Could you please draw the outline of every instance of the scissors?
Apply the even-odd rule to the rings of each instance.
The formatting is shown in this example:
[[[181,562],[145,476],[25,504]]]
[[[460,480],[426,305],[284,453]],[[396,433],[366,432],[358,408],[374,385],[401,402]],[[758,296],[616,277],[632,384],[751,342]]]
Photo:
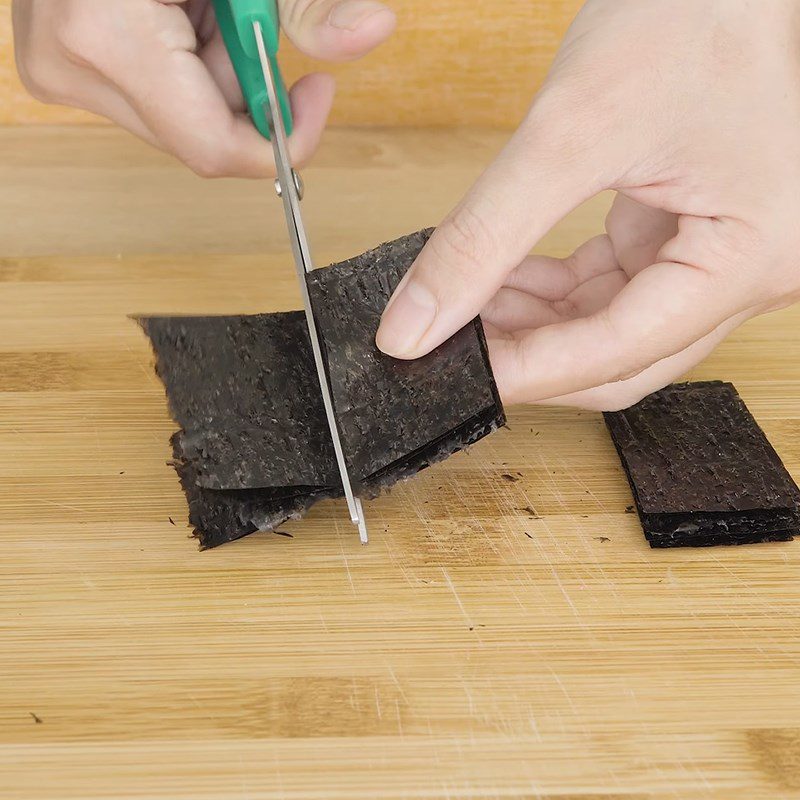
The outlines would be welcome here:
[[[357,526],[362,544],[368,543],[368,532],[360,499],[354,496],[335,415],[330,384],[322,353],[322,348],[311,304],[306,277],[314,268],[300,208],[304,184],[291,164],[286,141],[292,130],[292,118],[289,98],[277,60],[280,26],[276,0],[213,0],[218,24],[255,126],[272,144],[277,173],[275,184],[276,193],[282,199],[291,247],[295,263],[303,300],[307,325],[324,407],[340,477],[352,523]]]

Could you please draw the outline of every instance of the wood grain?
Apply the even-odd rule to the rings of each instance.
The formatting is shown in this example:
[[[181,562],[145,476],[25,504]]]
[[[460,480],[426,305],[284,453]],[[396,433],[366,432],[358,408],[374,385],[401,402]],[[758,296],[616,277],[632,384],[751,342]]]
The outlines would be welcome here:
[[[296,305],[293,277],[279,232],[280,211],[262,185],[195,182],[116,132],[18,131],[0,134],[0,146],[14,167],[0,179],[0,242],[13,241],[17,252],[0,260],[0,794],[18,800],[117,798],[156,800],[482,798],[791,800],[800,797],[800,543],[711,550],[650,551],[633,516],[626,481],[598,414],[527,407],[510,411],[510,427],[368,506],[373,544],[361,548],[339,502],[321,505],[303,522],[285,526],[294,538],[261,534],[201,555],[187,533],[185,504],[167,460],[172,427],[145,341],[126,315],[137,312],[244,312]],[[311,233],[321,261],[354,252],[395,232],[437,218],[498,144],[497,134],[455,137],[446,167],[433,157],[440,133],[337,133],[330,138],[317,166],[308,172]],[[733,380],[796,477],[800,475],[800,308],[751,322],[692,375]],[[605,199],[580,210],[548,239],[546,250],[563,254],[601,227]],[[432,191],[414,191],[412,177],[431,169]],[[352,162],[351,183],[343,197],[342,169]],[[499,479],[506,472],[521,473],[516,484]],[[74,221],[70,236],[59,215]]]
[[[332,119],[334,123],[354,125],[477,125],[514,126],[519,122],[543,78],[567,26],[579,8],[582,0],[495,0],[489,3],[466,3],[462,0],[387,0],[398,16],[399,28],[391,41],[364,59],[350,64],[330,65],[312,61],[288,45],[283,48],[282,62],[287,78],[293,80],[307,72],[322,69],[335,73],[339,82],[339,91]],[[14,68],[10,24],[10,0],[0,0],[0,124],[88,122],[97,120],[84,112],[41,104],[31,99],[20,85]]]

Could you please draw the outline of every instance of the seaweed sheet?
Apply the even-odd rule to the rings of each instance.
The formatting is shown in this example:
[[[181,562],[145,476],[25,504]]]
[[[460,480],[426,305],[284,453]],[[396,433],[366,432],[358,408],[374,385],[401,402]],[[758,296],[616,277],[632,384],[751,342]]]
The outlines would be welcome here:
[[[703,546],[789,540],[800,533],[800,491],[731,383],[718,382],[675,384],[649,397],[627,410],[603,415],[630,483],[644,532],[652,547]]]
[[[242,316],[198,317],[145,317],[138,319],[154,346],[157,373],[165,384],[171,413],[181,428],[172,438],[174,463],[189,504],[190,520],[203,547],[212,547],[259,530],[272,530],[290,518],[299,518],[318,500],[343,495],[327,426],[303,312]],[[429,355],[412,363],[389,358],[375,348],[374,337],[386,302],[430,235],[425,230],[389,243],[354,259],[311,273],[308,283],[322,344],[338,422],[351,477],[362,497],[373,497],[396,483],[464,448],[506,423],[491,371],[482,326],[476,319]]]
[[[317,322],[325,345],[328,370],[339,428],[350,474],[357,483],[428,446],[431,440],[448,433],[484,410],[499,405],[484,345],[482,325],[477,320],[464,328],[431,355],[414,361],[400,361],[383,355],[373,343],[383,310],[397,285],[429,237],[431,231],[422,231],[329,269],[309,274],[309,289]]]

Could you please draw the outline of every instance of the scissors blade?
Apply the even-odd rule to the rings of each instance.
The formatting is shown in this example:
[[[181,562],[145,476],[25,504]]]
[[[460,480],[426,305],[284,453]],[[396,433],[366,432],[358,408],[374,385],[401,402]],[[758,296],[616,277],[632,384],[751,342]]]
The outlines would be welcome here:
[[[314,269],[308,242],[300,211],[299,181],[289,159],[285,128],[278,101],[276,85],[271,62],[268,57],[260,24],[256,21],[253,26],[262,68],[267,89],[268,101],[265,111],[270,131],[277,172],[278,185],[283,203],[292,250],[299,280],[309,334],[324,406],[338,468],[351,519],[358,528],[362,543],[368,543],[368,533],[360,499],[355,498],[349,476],[333,405],[331,390],[322,354],[322,350],[308,290],[306,275]]]

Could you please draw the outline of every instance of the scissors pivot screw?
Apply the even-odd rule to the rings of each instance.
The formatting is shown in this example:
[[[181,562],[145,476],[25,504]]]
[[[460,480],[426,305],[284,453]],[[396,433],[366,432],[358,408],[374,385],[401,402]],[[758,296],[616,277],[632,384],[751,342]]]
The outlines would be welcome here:
[[[296,170],[292,169],[292,177],[298,197],[298,199],[302,200],[304,195],[304,183],[301,177]],[[274,180],[275,192],[280,199],[283,195],[283,191],[279,177]]]

